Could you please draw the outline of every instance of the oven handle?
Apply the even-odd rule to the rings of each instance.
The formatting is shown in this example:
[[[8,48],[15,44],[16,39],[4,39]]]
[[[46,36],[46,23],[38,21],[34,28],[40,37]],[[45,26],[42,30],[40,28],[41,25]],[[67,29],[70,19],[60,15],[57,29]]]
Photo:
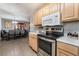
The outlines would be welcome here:
[[[55,40],[48,39],[43,37],[37,37],[40,38],[42,40],[44,40],[50,42],[55,42]]]

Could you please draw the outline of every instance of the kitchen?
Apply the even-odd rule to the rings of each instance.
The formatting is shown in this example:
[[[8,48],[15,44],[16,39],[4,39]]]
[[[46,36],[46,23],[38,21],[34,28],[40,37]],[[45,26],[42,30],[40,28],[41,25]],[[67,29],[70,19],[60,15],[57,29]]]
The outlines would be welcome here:
[[[38,56],[42,56],[40,55],[45,56],[79,56],[79,27],[78,29],[79,25],[78,27],[79,23],[79,4],[77,3],[50,3],[48,4],[47,4],[40,9],[35,13],[34,14],[32,19],[33,19],[30,24],[29,40],[29,45],[32,49],[32,50],[36,52]]]
[[[0,56],[79,56],[79,3],[18,3],[20,4],[16,3],[4,3],[0,4],[0,31],[5,30],[7,34],[5,35],[1,33],[3,32],[0,32],[0,52]],[[12,30],[12,31],[10,35],[10,30]],[[3,38],[1,35],[4,35]],[[12,10],[9,10],[10,9]],[[6,39],[3,39],[4,38]]]
[[[79,55],[79,0],[5,0],[0,0],[0,59],[79,59],[78,57]],[[2,36],[1,30],[5,30],[7,34],[8,35],[4,37],[7,39],[2,40]],[[14,30],[12,31],[13,35],[11,35],[12,38],[10,38],[10,33],[9,30]],[[27,30],[27,35],[26,33]],[[7,40],[8,39],[10,40]]]

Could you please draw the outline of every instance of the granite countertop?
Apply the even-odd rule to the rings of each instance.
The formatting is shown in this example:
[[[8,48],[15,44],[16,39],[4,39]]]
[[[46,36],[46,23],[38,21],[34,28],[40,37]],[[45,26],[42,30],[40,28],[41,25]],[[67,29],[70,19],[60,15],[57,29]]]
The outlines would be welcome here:
[[[58,41],[69,44],[79,47],[79,37],[77,38],[73,38],[75,37],[71,38],[73,37],[64,36],[57,39],[57,41]]]

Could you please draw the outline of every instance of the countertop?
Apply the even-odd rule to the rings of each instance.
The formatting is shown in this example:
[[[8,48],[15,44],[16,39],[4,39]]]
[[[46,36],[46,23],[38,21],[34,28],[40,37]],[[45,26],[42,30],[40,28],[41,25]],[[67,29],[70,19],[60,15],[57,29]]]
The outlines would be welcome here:
[[[73,37],[64,36],[57,39],[57,41],[58,41],[69,44],[79,47],[79,37],[77,38],[73,38],[75,37],[71,38]]]
[[[64,43],[71,44],[71,45],[79,47],[79,36],[78,38],[70,37],[69,37],[65,35],[64,36],[57,38],[57,41],[63,42]],[[32,34],[37,35],[37,33],[33,32],[29,32]]]
[[[31,34],[37,35],[37,33],[33,32],[28,32]]]

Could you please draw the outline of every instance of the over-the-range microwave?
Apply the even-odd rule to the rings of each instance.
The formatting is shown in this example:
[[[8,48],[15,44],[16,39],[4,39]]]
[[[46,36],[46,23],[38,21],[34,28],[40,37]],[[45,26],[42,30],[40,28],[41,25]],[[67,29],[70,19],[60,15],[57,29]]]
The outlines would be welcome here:
[[[42,26],[52,26],[57,25],[61,25],[60,16],[60,12],[57,12],[43,17],[42,18]]]

